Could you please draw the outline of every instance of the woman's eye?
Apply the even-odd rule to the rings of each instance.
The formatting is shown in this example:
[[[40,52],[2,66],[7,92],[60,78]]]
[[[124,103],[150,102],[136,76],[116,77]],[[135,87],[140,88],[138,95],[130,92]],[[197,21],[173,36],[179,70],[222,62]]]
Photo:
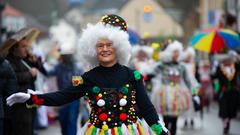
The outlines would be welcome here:
[[[100,48],[103,48],[103,45],[99,45],[96,47]]]

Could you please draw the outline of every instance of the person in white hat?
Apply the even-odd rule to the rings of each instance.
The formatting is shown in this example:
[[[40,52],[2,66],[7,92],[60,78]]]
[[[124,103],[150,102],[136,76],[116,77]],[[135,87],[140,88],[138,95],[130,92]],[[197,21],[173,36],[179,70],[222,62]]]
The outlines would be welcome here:
[[[75,61],[73,57],[74,51],[75,48],[73,44],[72,45],[68,45],[70,46],[66,48],[60,48],[59,52],[60,54],[59,62],[54,68],[54,69],[48,72],[48,76],[56,76],[57,84],[58,89],[61,90],[66,89],[68,86],[72,84],[72,80],[74,76],[76,77],[82,75],[83,71],[83,69],[77,66]],[[77,133],[77,127],[78,121],[77,123],[79,112],[80,104],[80,100],[76,100],[72,102],[67,104],[60,107],[58,112],[59,112],[58,116],[60,121],[61,131],[62,135],[76,135]]]
[[[12,105],[16,103],[27,103],[28,106],[37,106],[41,105],[56,106],[62,105],[70,102],[84,96],[88,96],[91,109],[91,113],[89,117],[89,121],[81,130],[81,134],[93,135],[102,134],[114,135],[115,134],[144,134],[149,135],[151,134],[164,135],[168,134],[168,131],[160,120],[156,111],[149,99],[144,88],[141,74],[138,71],[132,70],[126,66],[130,57],[131,48],[126,31],[127,29],[127,24],[122,18],[116,15],[105,15],[100,22],[95,25],[90,25],[85,29],[83,31],[80,41],[81,52],[84,56],[84,57],[92,68],[81,76],[74,77],[72,81],[73,85],[63,90],[54,93],[40,94],[35,94],[17,93],[10,96],[7,100],[8,105]],[[145,130],[142,121],[138,117],[137,113],[141,113],[141,114],[151,128]]]

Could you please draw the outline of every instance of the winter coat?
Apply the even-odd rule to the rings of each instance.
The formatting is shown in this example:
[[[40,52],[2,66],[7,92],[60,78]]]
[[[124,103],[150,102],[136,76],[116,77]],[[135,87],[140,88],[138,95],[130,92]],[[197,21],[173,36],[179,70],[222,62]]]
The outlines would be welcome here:
[[[11,113],[11,108],[6,105],[6,98],[12,94],[17,90],[17,86],[16,77],[13,70],[8,61],[3,58],[0,57],[0,118],[8,117],[11,116],[10,111]]]

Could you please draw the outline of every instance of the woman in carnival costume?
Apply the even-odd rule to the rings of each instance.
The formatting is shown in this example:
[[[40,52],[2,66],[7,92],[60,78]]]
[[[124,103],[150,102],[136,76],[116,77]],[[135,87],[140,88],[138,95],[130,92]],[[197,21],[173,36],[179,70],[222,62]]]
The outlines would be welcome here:
[[[153,103],[157,109],[158,112],[163,115],[164,122],[166,127],[170,127],[169,129],[172,135],[176,134],[178,116],[188,109],[189,107],[190,97],[191,95],[189,90],[192,87],[186,71],[184,65],[179,62],[179,56],[181,55],[183,48],[181,43],[177,41],[173,41],[175,42],[169,44],[166,48],[165,50],[160,53],[160,60],[157,64],[155,70],[155,74],[157,74],[157,76],[155,80],[157,83],[155,83],[153,90],[152,97]]]
[[[185,49],[181,56],[181,60],[183,61],[184,66],[185,66],[188,77],[192,85],[191,93],[193,96],[194,100],[191,100],[194,102],[191,102],[189,110],[184,114],[185,118],[184,125],[184,127],[187,127],[188,123],[188,117],[190,120],[191,127],[195,126],[194,125],[194,118],[196,114],[196,111],[199,111],[201,109],[200,102],[200,98],[198,96],[198,90],[200,87],[200,85],[195,76],[196,72],[195,59],[195,50],[191,47],[189,47]]]
[[[155,63],[155,62],[152,58],[153,53],[154,49],[149,46],[144,45],[140,46],[141,45],[134,45],[132,49],[132,55],[133,59],[131,60],[131,64],[130,64],[134,69],[138,70],[142,74],[144,82],[145,89],[146,89],[149,96],[152,91],[152,80],[151,82],[152,76],[150,75],[149,74],[153,72],[154,69],[152,65],[156,64]]]
[[[90,135],[102,135],[106,134],[111,135],[133,135],[131,134],[140,135],[152,135],[150,134],[163,135],[168,134],[167,130],[163,125],[158,116],[144,89],[142,78],[141,74],[137,71],[132,70],[125,66],[127,63],[130,56],[131,46],[128,40],[128,34],[126,33],[127,25],[125,21],[120,17],[116,15],[105,15],[99,23],[92,25],[89,24],[82,34],[80,41],[81,52],[86,60],[91,65],[92,69],[81,76],[74,76],[73,81],[73,85],[65,90],[52,93],[42,94],[33,94],[19,93],[12,95],[7,99],[7,103],[11,105],[15,103],[26,103],[29,107],[42,105],[53,106],[59,106],[70,102],[81,97],[86,96],[88,97],[91,108],[91,113],[89,118],[89,122],[85,125],[81,131],[81,134]],[[136,109],[138,108],[141,114],[151,128],[147,131],[143,129],[143,125],[136,114]]]
[[[217,54],[214,58],[216,59],[220,62],[212,76],[217,79],[218,79],[219,83],[219,90],[217,94],[218,95],[219,107],[219,115],[221,119],[222,117],[223,123],[223,132],[224,134],[228,134],[230,129],[230,121],[237,116],[237,112],[239,97],[239,79],[240,67],[235,62],[237,55],[232,55],[231,52],[227,54]]]

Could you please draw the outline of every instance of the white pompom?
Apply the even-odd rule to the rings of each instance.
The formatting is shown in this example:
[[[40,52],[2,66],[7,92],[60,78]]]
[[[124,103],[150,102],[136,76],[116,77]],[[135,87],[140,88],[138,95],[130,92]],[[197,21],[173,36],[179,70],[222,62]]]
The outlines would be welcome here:
[[[180,75],[179,71],[175,71],[175,76],[179,76]]]
[[[127,104],[127,100],[123,98],[122,99],[121,98],[119,102],[120,106],[125,106]]]
[[[169,75],[173,75],[174,73],[173,69],[172,71],[171,69],[169,72]]]
[[[101,107],[105,105],[105,101],[103,99],[99,99],[101,100],[98,100],[97,105]]]

